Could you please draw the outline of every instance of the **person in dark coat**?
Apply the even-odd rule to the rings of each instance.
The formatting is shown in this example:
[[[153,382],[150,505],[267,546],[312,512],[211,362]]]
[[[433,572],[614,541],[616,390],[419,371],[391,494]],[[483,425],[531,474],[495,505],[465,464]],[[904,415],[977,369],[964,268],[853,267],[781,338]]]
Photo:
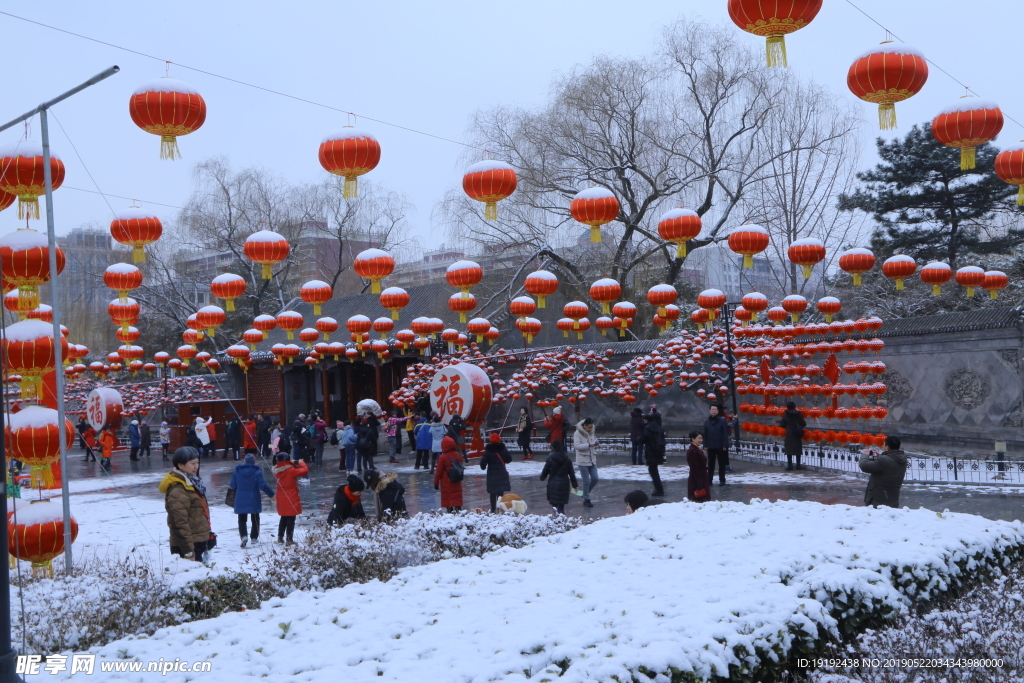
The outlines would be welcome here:
[[[86,448],[86,443],[84,438],[84,434],[86,430],[90,425],[86,421],[85,417],[81,416],[76,426],[76,430],[79,436],[79,448]]]
[[[150,426],[147,422],[142,422],[139,429],[140,433],[140,444],[139,457],[141,458],[143,451],[146,457],[150,457],[151,454],[152,438]]]
[[[517,440],[520,449],[524,451],[523,460],[534,459],[534,454],[531,447],[531,439],[534,429],[533,422],[530,417],[526,406],[521,406],[520,413],[516,428]]]
[[[235,491],[234,498],[233,511],[238,517],[238,528],[241,539],[241,547],[246,548],[250,537],[247,528],[247,517],[252,516],[251,542],[258,542],[260,527],[260,514],[262,510],[261,489],[268,497],[273,498],[276,493],[269,486],[265,480],[261,469],[255,462],[255,456],[251,454],[246,454],[244,463],[236,466],[228,487]]]
[[[457,448],[454,440],[449,436],[444,436],[441,445],[442,451],[436,465],[434,477],[434,488],[441,491],[441,506],[449,512],[458,512],[463,507],[463,490],[462,481],[452,482],[449,473],[453,468],[455,463],[462,463],[463,457]]]
[[[463,433],[466,427],[465,421],[460,415],[456,414],[451,417],[447,427],[447,434],[455,441],[456,447],[460,453],[465,453],[465,441]]]
[[[196,432],[195,425],[193,424],[189,424],[186,430],[185,440],[183,445],[189,447],[194,448],[202,453],[205,447],[203,443],[199,438]]]
[[[545,427],[550,431],[547,439],[550,444],[556,441],[564,442],[564,424],[565,420],[563,415],[561,406],[555,406],[552,416],[544,420]]]
[[[486,488],[489,495],[491,513],[496,512],[497,501],[507,492],[511,490],[510,480],[506,465],[513,459],[496,431],[489,436],[489,442],[485,447],[480,463],[480,468],[486,471]]]
[[[644,421],[642,411],[637,407],[632,410],[630,420],[631,461],[635,465],[644,465]]]
[[[649,406],[649,414],[660,426],[662,423],[662,416],[660,412],[656,407],[654,403]]]
[[[709,410],[709,416],[704,422],[704,444],[707,449],[708,471],[709,482],[713,481],[716,462],[718,462],[720,486],[727,484],[725,479],[727,460],[726,452],[730,445],[729,425],[724,417],[722,408],[717,405],[712,405]]]
[[[570,493],[578,488],[573,464],[566,452],[561,440],[551,441],[551,452],[545,463],[540,476],[541,481],[547,480],[547,500],[559,514],[564,514],[564,507],[568,502]]]
[[[802,439],[806,426],[806,422],[802,414],[797,410],[794,401],[788,401],[786,410],[778,424],[785,429],[784,450],[787,457],[787,470],[793,470],[793,457],[796,457],[796,469],[801,470],[805,468],[801,465],[802,449]]]
[[[695,431],[688,434],[691,442],[687,452],[687,461],[689,468],[689,473],[687,485],[687,497],[691,500],[701,502],[710,501],[711,479],[706,458],[702,447],[703,435]]]
[[[386,473],[382,475],[378,470],[372,470],[366,474],[366,485],[374,494],[376,517],[379,522],[385,515],[392,516],[407,516],[406,504],[404,498],[405,487],[397,480],[397,473]]]
[[[239,454],[242,444],[242,423],[236,414],[226,425],[225,434],[225,446],[222,459],[227,459],[230,450],[233,455],[233,459],[237,461],[239,458]]]
[[[141,434],[139,428],[139,424],[137,420],[132,420],[128,430],[129,434],[130,454],[130,461],[139,461],[138,454],[141,444]]]
[[[901,441],[898,436],[890,435],[886,439],[886,451],[877,456],[871,453],[862,456],[859,462],[860,469],[870,475],[865,494],[865,504],[876,507],[880,505],[898,508],[901,489],[907,467],[907,458],[901,447]]]
[[[660,497],[665,495],[658,467],[665,462],[665,433],[655,416],[649,413],[644,416],[644,447],[646,460],[654,488],[651,495]]]
[[[415,426],[413,431],[415,440],[416,459],[414,469],[430,469],[431,457],[432,437],[430,431],[430,424],[426,417],[421,416]]]
[[[334,503],[327,519],[328,524],[340,524],[349,519],[365,519],[365,513],[361,503],[361,494],[365,487],[363,480],[354,474],[347,476],[347,484],[337,488],[334,498]]]
[[[377,454],[380,422],[373,414],[363,417],[354,429],[357,436],[356,451],[356,461],[357,468],[360,472],[375,469],[374,459]]]
[[[269,415],[261,415],[257,420],[256,427],[255,438],[258,451],[262,457],[269,457],[271,454],[271,435],[273,423]]]

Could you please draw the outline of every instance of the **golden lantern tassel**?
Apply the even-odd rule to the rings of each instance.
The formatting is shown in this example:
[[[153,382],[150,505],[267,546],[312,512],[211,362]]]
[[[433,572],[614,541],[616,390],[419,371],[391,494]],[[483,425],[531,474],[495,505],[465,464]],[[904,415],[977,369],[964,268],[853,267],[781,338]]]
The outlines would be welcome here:
[[[135,246],[132,251],[133,257],[133,263],[139,263],[146,262],[146,258],[144,248],[139,246]]]
[[[990,300],[994,300],[998,299],[998,294],[997,290],[990,290]]]
[[[496,202],[490,201],[485,203],[485,209],[484,216],[485,220],[492,221],[497,220],[497,206]]]
[[[961,149],[961,157],[960,166],[961,170],[970,170],[976,168],[976,147],[966,147]]]
[[[391,318],[394,322],[399,320],[399,310],[397,309],[391,309]],[[326,335],[325,337],[325,341],[327,339]]]
[[[568,338],[569,335],[567,330],[563,330],[563,334],[564,338]]]
[[[932,292],[934,296],[938,296],[941,295],[941,289],[940,285],[933,285],[932,288]]]
[[[897,126],[895,104],[890,102],[879,104],[879,123],[880,129],[885,130],[895,129]]]
[[[831,314],[826,314],[825,317],[825,319],[827,323],[831,323],[833,318],[833,315]]]
[[[271,266],[269,263],[262,264],[262,269],[261,273],[262,279],[269,280],[273,278],[273,274]]]
[[[264,330],[263,332],[262,330],[263,339],[266,340],[269,336],[269,331]]]
[[[464,312],[460,312],[460,323],[464,323],[463,324],[467,322],[466,314]]]
[[[753,256],[748,254],[749,255],[744,255],[742,267],[748,269],[753,269]]]
[[[787,67],[788,65],[784,34],[773,34],[766,37],[766,59],[768,67]]]
[[[590,241],[593,243],[598,243],[602,242],[601,230],[600,226],[590,226]]]
[[[32,577],[35,579],[52,579],[53,575],[52,560],[45,560],[47,561],[36,563],[32,563]]]
[[[610,303],[606,302],[602,302],[602,313],[606,315],[610,313]]]
[[[620,338],[624,338],[626,335],[626,327],[625,329],[624,327],[620,329],[619,334]]]
[[[582,340],[583,338],[583,332],[581,331],[577,331],[577,338],[578,340]]]
[[[967,297],[973,298],[975,294],[975,289],[976,288],[968,286],[970,287],[967,287],[967,294],[966,292]]]
[[[537,306],[539,309],[546,308],[546,297],[543,295],[539,295],[537,299]]]
[[[1016,200],[1016,204],[1020,206],[1024,204],[1024,185],[1020,185],[1019,188]]]
[[[319,304],[314,304],[313,309],[313,313],[316,315],[321,315],[321,305]]]
[[[809,265],[803,265],[803,279],[810,279],[812,274],[812,267]]]
[[[488,340],[490,346],[493,346],[495,342],[494,340]]]
[[[293,340],[294,338],[294,334],[293,330],[287,330],[287,339],[289,340]]]
[[[257,344],[249,342],[250,349],[252,352],[256,351],[256,345]]]
[[[343,198],[347,199],[358,198],[358,176],[346,176],[343,187]]]
[[[677,242],[677,251],[676,258],[685,258],[687,254],[687,242]]]
[[[856,286],[860,286],[862,285],[862,281],[861,274],[854,274],[853,277],[853,285]]]
[[[233,301],[233,299],[230,299],[226,300],[225,310],[229,312],[232,312],[236,310]]]
[[[13,570],[17,568],[17,560],[14,556],[9,554],[8,556],[9,558],[9,569]]]
[[[160,158],[163,160],[174,160],[182,158],[176,141],[176,137],[172,135],[161,135],[161,145]]]
[[[377,278],[371,281],[371,294],[380,294],[381,292],[380,282]]]
[[[32,219],[36,220],[40,219],[40,211],[38,197],[32,196],[19,196],[18,216],[19,220],[28,219]]]
[[[38,488],[52,488],[55,484],[55,480],[50,466],[37,466],[33,465],[30,470],[33,487]]]
[[[899,291],[904,290],[904,283],[903,279],[897,279],[896,282],[896,290]],[[972,295],[969,292],[968,296]]]

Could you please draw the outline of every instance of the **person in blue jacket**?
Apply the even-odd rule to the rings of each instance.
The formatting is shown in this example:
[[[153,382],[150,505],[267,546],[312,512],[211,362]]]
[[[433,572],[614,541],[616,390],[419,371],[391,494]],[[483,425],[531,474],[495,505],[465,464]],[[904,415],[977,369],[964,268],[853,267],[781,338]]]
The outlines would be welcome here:
[[[140,432],[138,420],[132,420],[129,427],[130,455],[130,461],[139,461],[138,455],[141,445],[141,432]]]
[[[421,416],[414,428],[413,432],[415,441],[416,455],[416,459],[414,469],[429,469],[433,440],[430,428],[430,423],[425,416]]]
[[[245,456],[245,461],[235,467],[229,486],[229,498],[233,490],[233,512],[238,515],[238,528],[241,539],[241,547],[246,548],[250,538],[254,544],[258,542],[260,526],[260,514],[262,510],[261,490],[273,499],[275,493],[265,481],[261,468],[256,464],[254,455],[250,453]],[[247,515],[252,517],[251,537],[247,528]]]

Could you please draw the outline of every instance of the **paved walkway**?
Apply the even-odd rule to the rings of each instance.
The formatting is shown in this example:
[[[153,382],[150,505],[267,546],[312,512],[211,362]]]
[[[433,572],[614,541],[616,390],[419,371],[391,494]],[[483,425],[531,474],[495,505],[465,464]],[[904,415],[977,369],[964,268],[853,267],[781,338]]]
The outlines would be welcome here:
[[[727,476],[728,486],[713,485],[712,499],[749,503],[751,499],[815,501],[819,503],[861,505],[866,481],[838,473],[803,471],[786,472],[782,468],[746,462],[732,462],[735,472]],[[1024,519],[1024,486],[1003,486],[959,484],[905,484],[900,503],[909,507],[970,513],[1002,520]],[[169,462],[162,461],[159,451],[137,463],[129,462],[127,452],[115,454],[111,474],[102,473],[96,463],[85,463],[77,449],[70,454],[69,473],[73,488],[86,487],[94,493],[107,490],[126,496],[160,497],[155,485],[161,473],[169,468]],[[597,518],[625,514],[624,495],[637,488],[650,492],[652,487],[645,467],[630,465],[627,453],[599,455],[600,482],[592,494],[593,508],[583,508],[581,498],[573,496],[566,510],[567,514]],[[314,468],[300,490],[306,513],[297,521],[303,526],[323,518],[331,506],[336,487],[344,481],[344,475],[337,470],[339,460],[336,449],[327,451],[324,468]],[[387,456],[376,458],[378,469],[397,472],[406,489],[406,499],[410,514],[439,507],[439,495],[434,489],[431,474],[414,470],[407,451],[396,466],[387,463]],[[531,513],[546,514],[552,508],[546,503],[545,483],[537,480],[544,460],[522,461],[517,455],[509,466],[513,491],[525,498]],[[235,462],[219,458],[203,459],[201,473],[207,484],[210,505],[222,505]],[[667,495],[663,500],[673,502],[685,499],[687,470],[683,456],[671,455],[661,471]],[[484,473],[479,468],[477,459],[468,464],[463,494],[467,508],[488,507]],[[268,465],[263,471],[271,486],[276,486]],[[373,497],[367,496],[364,505],[370,515]],[[110,483],[109,490],[98,485],[105,479]],[[274,511],[272,502],[265,510]]]

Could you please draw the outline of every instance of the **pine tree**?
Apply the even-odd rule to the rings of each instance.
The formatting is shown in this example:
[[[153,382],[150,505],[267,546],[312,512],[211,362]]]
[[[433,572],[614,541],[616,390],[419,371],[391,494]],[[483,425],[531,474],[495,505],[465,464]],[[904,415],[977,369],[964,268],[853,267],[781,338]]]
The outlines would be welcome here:
[[[989,143],[977,148],[975,170],[960,170],[960,151],[943,145],[934,139],[929,123],[912,128],[905,138],[888,142],[878,138],[877,149],[881,162],[872,170],[858,173],[857,178],[865,185],[852,195],[841,195],[839,202],[839,210],[860,210],[871,214],[878,227],[872,238],[872,247],[878,256],[885,257],[898,253],[909,255],[921,261],[944,260],[956,269],[958,259],[967,254],[1005,254],[1024,242],[1024,233],[1014,215],[1010,221],[999,221],[1011,213],[1020,214],[1012,201],[1017,189],[1001,181],[992,171],[997,150]]]

